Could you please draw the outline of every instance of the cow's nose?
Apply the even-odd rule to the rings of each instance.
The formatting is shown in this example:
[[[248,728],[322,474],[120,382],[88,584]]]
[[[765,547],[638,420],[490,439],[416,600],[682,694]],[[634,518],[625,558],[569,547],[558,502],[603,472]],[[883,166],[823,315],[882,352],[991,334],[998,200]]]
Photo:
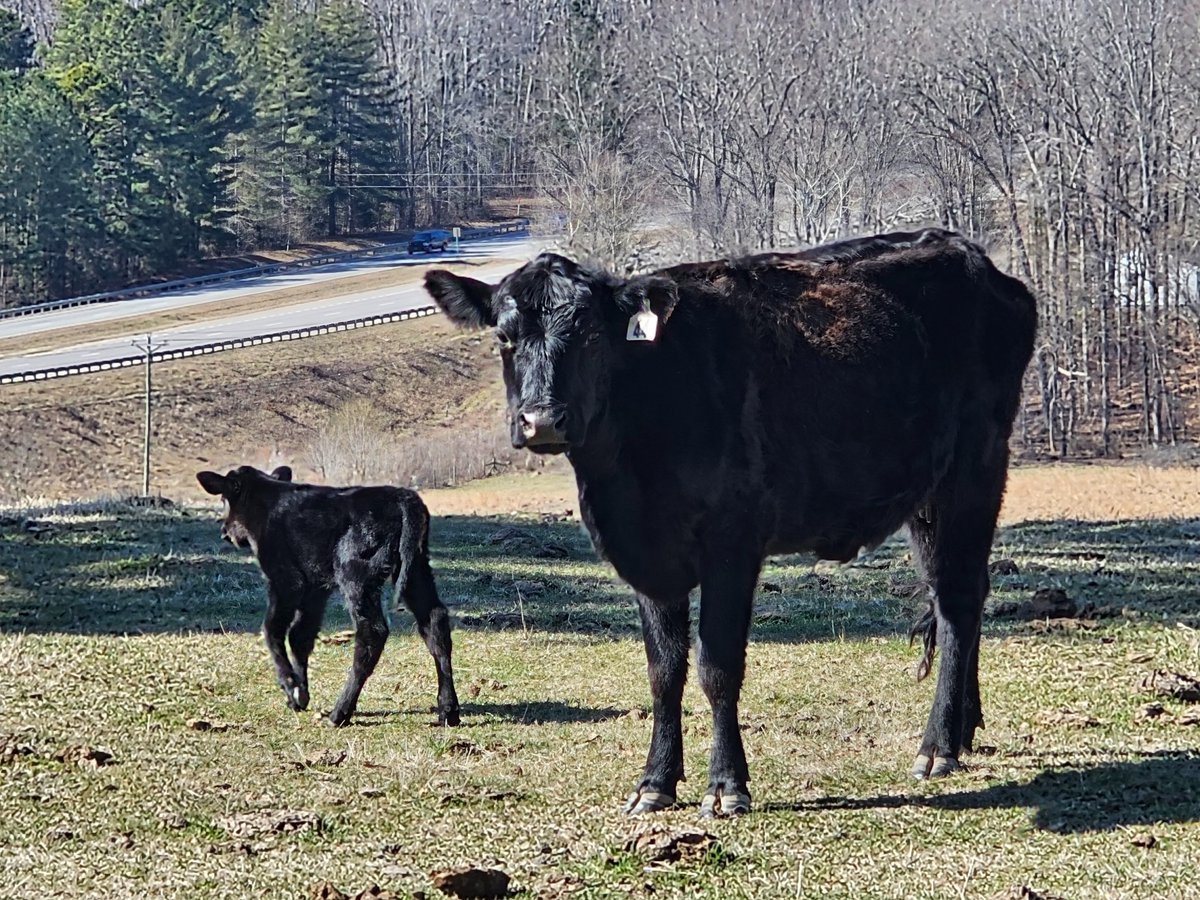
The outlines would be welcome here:
[[[566,410],[535,408],[525,410],[519,414],[517,424],[524,446],[559,445],[566,443],[565,431],[566,419]]]

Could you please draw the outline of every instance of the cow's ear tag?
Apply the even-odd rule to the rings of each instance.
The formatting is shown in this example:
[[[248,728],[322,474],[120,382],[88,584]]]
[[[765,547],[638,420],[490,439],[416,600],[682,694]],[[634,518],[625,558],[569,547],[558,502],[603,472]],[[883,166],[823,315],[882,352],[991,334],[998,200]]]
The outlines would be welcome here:
[[[658,327],[658,316],[647,307],[632,315],[628,324],[626,337],[627,341],[636,342],[654,342]]]

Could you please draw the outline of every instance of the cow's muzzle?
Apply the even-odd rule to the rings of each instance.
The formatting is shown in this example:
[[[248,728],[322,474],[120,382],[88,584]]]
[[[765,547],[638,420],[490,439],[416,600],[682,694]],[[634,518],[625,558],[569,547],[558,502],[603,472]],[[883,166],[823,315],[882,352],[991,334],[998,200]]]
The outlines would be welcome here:
[[[566,429],[567,416],[565,408],[538,407],[525,409],[517,415],[513,436],[513,446],[517,448],[527,448],[536,452],[552,453],[565,451],[567,446]]]
[[[229,529],[226,525],[222,525],[220,535],[222,540],[226,541],[236,547],[244,549],[250,546],[248,538],[240,529]]]

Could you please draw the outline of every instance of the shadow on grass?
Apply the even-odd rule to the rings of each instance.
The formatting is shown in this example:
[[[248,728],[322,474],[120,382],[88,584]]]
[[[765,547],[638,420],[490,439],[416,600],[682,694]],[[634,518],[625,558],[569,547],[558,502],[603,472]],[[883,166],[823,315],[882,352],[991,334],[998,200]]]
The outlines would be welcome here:
[[[465,703],[461,704],[462,726],[487,724],[490,719],[520,724],[532,725],[553,724],[592,724],[615,720],[628,714],[628,710],[623,710],[610,707],[593,707],[577,706],[555,701],[531,701],[508,703]],[[352,723],[360,725],[381,724],[393,718],[436,715],[436,710],[432,705],[426,708],[399,710],[357,710]]]
[[[264,585],[251,556],[220,542],[217,510],[153,509],[114,503],[78,515],[0,516],[0,632],[122,634],[212,631],[258,632],[265,603]],[[435,519],[431,535],[433,563],[441,596],[454,613],[457,630],[636,638],[640,627],[632,592],[595,554],[584,531],[573,519],[448,516]],[[1000,530],[996,553],[1015,559],[1020,574],[993,577],[996,600],[1024,600],[1038,587],[1064,587],[1076,600],[1150,619],[1200,625],[1200,581],[1190,575],[1200,560],[1200,522],[1158,520],[1117,523],[1035,522]],[[815,641],[903,633],[924,602],[904,541],[896,538],[847,566],[813,565],[812,557],[792,556],[769,559],[762,575],[752,639],[773,642]],[[332,602],[325,629],[346,628],[346,614]],[[393,617],[396,630],[412,628],[411,616],[402,610]],[[1012,624],[993,619],[986,628],[1010,628]]]
[[[1063,834],[1104,831],[1131,826],[1147,826],[1162,822],[1181,823],[1200,821],[1200,756],[1192,752],[1162,751],[1145,753],[1132,760],[1082,764],[1047,770],[1024,782],[1012,781],[978,790],[931,795],[885,796],[857,798],[831,797],[791,804],[769,804],[765,809],[783,811],[862,810],[907,807],[924,807],[952,811],[984,809],[1025,808],[1032,810],[1032,823],[1040,830]]]
[[[0,632],[107,634],[219,632],[258,632],[265,604],[262,578],[252,560],[219,541],[219,520],[214,516],[171,508],[146,508],[115,501],[61,514],[0,517]]]

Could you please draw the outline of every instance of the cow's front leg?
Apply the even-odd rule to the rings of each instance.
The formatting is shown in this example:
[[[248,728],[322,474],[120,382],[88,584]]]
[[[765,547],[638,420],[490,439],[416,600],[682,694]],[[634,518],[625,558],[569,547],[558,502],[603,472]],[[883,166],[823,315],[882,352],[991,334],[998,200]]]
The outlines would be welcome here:
[[[682,695],[687,674],[689,643],[689,615],[688,598],[686,594],[666,601],[638,596],[653,706],[653,728],[651,742],[643,777],[626,803],[625,811],[630,814],[648,813],[667,808],[675,804],[677,784],[684,779],[681,710]]]
[[[702,574],[698,661],[701,685],[711,705],[713,722],[713,740],[710,758],[709,785],[700,809],[703,817],[744,814],[750,811],[749,777],[738,717],[738,705],[745,667],[746,648],[754,591],[761,564],[759,559],[718,558],[710,559]]]
[[[285,640],[297,609],[296,599],[301,590],[271,581],[268,586],[268,605],[263,626],[264,638],[275,669],[278,683],[284,693],[290,708],[297,712],[304,708],[299,702],[296,692],[304,680],[295,672],[286,651]]]

